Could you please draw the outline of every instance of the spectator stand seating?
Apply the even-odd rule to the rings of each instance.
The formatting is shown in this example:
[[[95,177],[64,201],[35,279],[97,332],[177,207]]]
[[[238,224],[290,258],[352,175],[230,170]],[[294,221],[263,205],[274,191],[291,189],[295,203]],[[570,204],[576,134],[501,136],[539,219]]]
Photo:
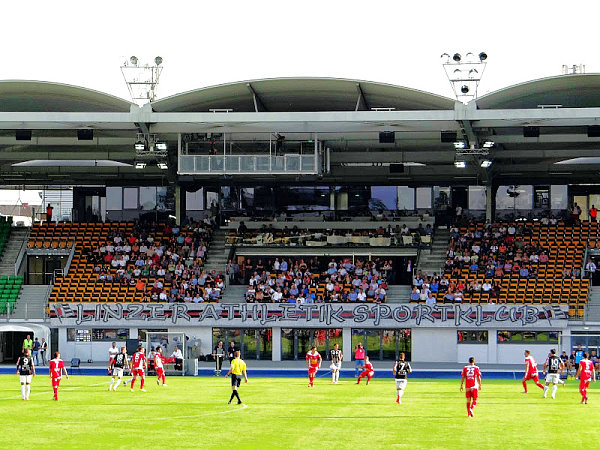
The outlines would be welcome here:
[[[67,276],[56,279],[49,302],[129,302],[158,301],[158,295],[164,291],[168,296],[165,301],[185,301],[179,291],[177,276],[170,277],[171,269],[166,277],[147,274],[141,274],[125,283],[117,277],[119,268],[111,265],[109,260],[100,262],[95,258],[100,255],[94,252],[112,242],[117,235],[125,239],[131,236],[135,236],[135,242],[140,245],[145,242],[150,246],[150,242],[139,238],[140,233],[147,234],[146,238],[152,238],[152,245],[158,247],[171,244],[170,251],[181,252],[182,245],[173,243],[174,236],[170,228],[162,224],[154,224],[145,228],[133,222],[91,223],[45,223],[34,223],[28,244],[30,248],[57,248],[75,246],[74,256]],[[195,244],[199,232],[186,228],[179,230],[178,236],[193,237]],[[129,272],[134,263],[133,257],[123,269]],[[192,271],[195,266],[186,263],[185,270]],[[156,285],[161,286],[159,290],[151,291]],[[204,262],[198,257],[200,267]],[[122,253],[114,252],[116,258]],[[207,247],[203,247],[202,258]],[[183,258],[179,261],[186,261],[190,258]],[[100,280],[103,273],[104,279]]]
[[[19,296],[23,282],[23,276],[0,276],[0,314],[5,314],[13,310]]]
[[[589,279],[581,277],[585,251],[588,241],[593,245],[600,242],[600,230],[597,223],[584,222],[580,225],[572,226],[559,221],[556,225],[544,225],[538,221],[528,222],[505,222],[494,224],[488,231],[491,236],[485,237],[486,227],[484,223],[475,223],[455,229],[449,245],[448,260],[443,275],[438,276],[438,282],[443,278],[448,281],[439,283],[440,291],[432,293],[437,302],[453,303],[445,297],[448,290],[457,292],[462,288],[459,298],[462,303],[474,303],[489,302],[515,304],[568,304],[571,308],[569,314],[573,317],[583,317],[590,287]],[[469,262],[455,263],[462,256],[472,256],[474,245],[481,247],[477,270],[473,270]],[[547,255],[548,262],[531,261],[524,262],[523,257],[528,251],[530,255]],[[521,272],[506,268],[515,265],[528,268],[527,272],[533,272],[525,277]],[[500,287],[486,293],[482,289],[472,289],[487,283]],[[508,230],[512,226],[516,231],[512,237],[505,233],[498,237],[498,230]],[[502,248],[502,244],[508,247],[503,255],[490,249],[495,245]],[[494,267],[494,275],[486,271],[489,265]],[[429,276],[426,285],[431,285],[432,280]],[[450,260],[454,263],[447,267]],[[499,273],[498,266],[502,269]]]

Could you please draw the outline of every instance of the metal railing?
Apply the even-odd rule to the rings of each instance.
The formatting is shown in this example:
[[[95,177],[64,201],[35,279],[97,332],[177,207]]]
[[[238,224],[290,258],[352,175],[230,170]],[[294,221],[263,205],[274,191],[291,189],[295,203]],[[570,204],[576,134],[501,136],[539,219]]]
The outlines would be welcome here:
[[[297,154],[287,154],[282,156],[266,155],[180,155],[178,171],[181,174],[213,173],[236,174],[288,174],[301,173],[314,174],[318,173],[317,154],[309,154],[305,155]]]

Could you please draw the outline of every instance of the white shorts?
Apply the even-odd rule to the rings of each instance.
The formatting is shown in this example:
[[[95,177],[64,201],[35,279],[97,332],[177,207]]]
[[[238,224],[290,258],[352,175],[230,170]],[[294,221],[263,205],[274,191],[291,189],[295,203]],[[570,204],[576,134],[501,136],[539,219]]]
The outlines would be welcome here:
[[[32,375],[20,375],[20,381],[21,383],[30,384],[32,380]]]
[[[341,362],[337,362],[339,363],[331,363],[330,368],[332,370],[340,370],[341,368]]]
[[[405,389],[407,384],[407,380],[405,379],[395,379],[396,387],[398,389]]]
[[[113,376],[115,376],[119,378],[122,378],[123,376],[123,368],[113,368]]]
[[[545,378],[545,382],[547,383],[558,384],[560,381],[560,375],[556,373],[548,373]]]

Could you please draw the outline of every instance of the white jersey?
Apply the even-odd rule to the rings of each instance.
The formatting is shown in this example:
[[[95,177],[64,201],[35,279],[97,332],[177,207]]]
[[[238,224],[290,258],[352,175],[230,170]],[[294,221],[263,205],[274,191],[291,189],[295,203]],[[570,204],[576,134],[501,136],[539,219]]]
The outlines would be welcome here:
[[[109,354],[109,359],[113,359],[117,356],[116,355],[120,353],[120,351],[119,349],[115,347],[116,348],[111,347],[108,352]]]

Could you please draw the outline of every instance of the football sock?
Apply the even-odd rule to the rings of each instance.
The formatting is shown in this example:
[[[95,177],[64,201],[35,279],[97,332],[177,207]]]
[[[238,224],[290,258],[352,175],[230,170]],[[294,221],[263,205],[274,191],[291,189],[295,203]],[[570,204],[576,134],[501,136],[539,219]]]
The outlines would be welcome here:
[[[526,381],[523,381],[522,384],[523,384],[524,392],[527,393],[527,386]]]
[[[141,382],[140,389],[143,389],[144,388],[145,380],[144,378],[141,378]]]
[[[544,386],[543,391],[544,389],[544,395],[543,393],[544,398],[546,398],[547,392],[549,388],[548,386]]]
[[[372,376],[373,375],[368,375],[367,379],[367,383],[368,382],[371,380]]]
[[[471,407],[470,402],[467,402],[466,407],[468,415],[469,413],[470,415]]]
[[[544,385],[542,383],[538,382],[536,384],[539,388],[544,389]]]
[[[136,378],[133,378],[131,381],[130,389],[133,389],[135,384]]]
[[[232,391],[229,401],[230,402],[234,399],[236,392],[237,391]]]
[[[110,384],[109,386],[109,390],[112,390],[113,385],[115,381],[115,378],[111,378]]]
[[[552,398],[555,398],[556,393],[558,388],[558,385],[556,384],[554,384],[552,390]]]
[[[55,385],[53,388],[54,394],[54,398],[57,399],[58,388]]]
[[[362,378],[363,377],[359,376],[357,382],[357,384],[360,384],[360,382]]]
[[[399,398],[402,398],[404,394],[404,390],[402,389],[398,391],[398,394]]]
[[[473,408],[477,405],[477,401],[475,398],[472,402],[472,408]]]
[[[118,378],[114,386],[114,390],[116,391],[118,387],[121,383],[121,378]],[[112,380],[111,382],[111,388],[112,386]]]
[[[25,397],[25,385],[21,385],[21,393],[23,400]]]
[[[234,391],[235,395],[235,396],[238,400],[238,402],[241,402],[241,399],[237,391],[238,390]]]
[[[30,394],[31,386],[32,385],[28,384],[26,386],[25,398],[27,398],[28,399]]]

